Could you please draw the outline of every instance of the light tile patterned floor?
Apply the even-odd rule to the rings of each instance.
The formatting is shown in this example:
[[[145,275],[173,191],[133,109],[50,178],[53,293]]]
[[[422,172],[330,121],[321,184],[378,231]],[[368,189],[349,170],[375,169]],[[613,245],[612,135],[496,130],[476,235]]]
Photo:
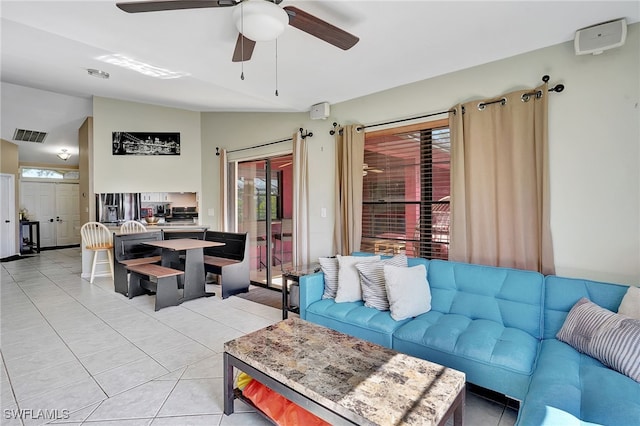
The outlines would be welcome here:
[[[81,278],[81,254],[78,248],[47,251],[35,256],[1,264],[0,287],[0,336],[2,363],[0,374],[1,424],[30,426],[42,424],[135,426],[184,425],[264,425],[268,424],[249,407],[236,400],[236,413],[230,416],[223,415],[222,356],[223,342],[281,320],[280,310],[235,297],[221,300],[219,296],[199,299],[154,312],[154,296],[139,296],[131,300],[113,291],[113,282],[108,278],[96,278],[94,285]],[[465,425],[513,426],[517,414],[515,410],[468,392]],[[15,418],[14,414],[21,411],[23,419]]]

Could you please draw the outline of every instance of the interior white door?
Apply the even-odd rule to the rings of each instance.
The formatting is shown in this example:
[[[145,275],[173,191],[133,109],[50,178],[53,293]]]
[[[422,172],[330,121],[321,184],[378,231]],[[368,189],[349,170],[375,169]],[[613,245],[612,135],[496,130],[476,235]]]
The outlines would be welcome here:
[[[29,220],[40,221],[40,244],[42,248],[71,245],[75,245],[80,243],[79,183],[21,182],[21,208],[27,208]]]
[[[16,224],[17,216],[15,210],[15,177],[11,174],[0,174],[0,228],[1,232],[0,243],[0,258],[6,258],[17,254],[16,245]]]
[[[79,196],[79,184],[59,183],[56,186],[56,246],[62,246],[80,244],[80,219]]]
[[[55,183],[41,182],[21,182],[21,208],[26,208],[29,220],[40,222],[40,242],[41,248],[52,247],[56,247],[56,207],[55,196],[56,192]]]

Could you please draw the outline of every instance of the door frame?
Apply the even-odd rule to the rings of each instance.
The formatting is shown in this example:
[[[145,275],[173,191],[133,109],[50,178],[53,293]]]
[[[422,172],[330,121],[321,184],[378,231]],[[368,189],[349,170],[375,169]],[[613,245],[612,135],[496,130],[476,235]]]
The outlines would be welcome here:
[[[239,174],[239,163],[264,162],[264,173],[266,185],[265,188],[265,213],[264,225],[266,229],[266,240],[265,244],[266,250],[266,278],[265,276],[266,285],[256,281],[252,280],[252,284],[269,288],[274,288],[273,275],[274,270],[277,271],[276,278],[279,276],[283,266],[281,262],[279,271],[274,269],[274,255],[271,236],[274,224],[270,213],[272,209],[272,203],[269,184],[273,173],[272,162],[279,158],[288,157],[292,160],[292,151],[285,151],[271,154],[248,158],[236,158],[227,160],[228,170],[227,191],[229,203],[227,209],[228,228],[234,232],[238,232],[240,224],[238,222],[238,192],[237,181]],[[249,239],[253,242],[256,239]]]
[[[18,254],[18,246],[17,242],[18,228],[19,223],[16,212],[16,198],[15,175],[6,173],[0,173],[2,192],[0,197],[0,201],[2,212],[0,215],[0,220],[4,221],[8,220],[15,224],[11,227],[8,225],[5,233],[4,224],[0,245],[0,258],[4,258],[14,256]]]

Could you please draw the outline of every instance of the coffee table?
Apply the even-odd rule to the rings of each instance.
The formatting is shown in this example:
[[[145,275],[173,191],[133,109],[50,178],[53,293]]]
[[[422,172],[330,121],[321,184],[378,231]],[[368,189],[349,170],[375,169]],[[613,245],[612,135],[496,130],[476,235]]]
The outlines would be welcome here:
[[[242,398],[241,393],[233,388],[234,368],[239,369],[290,400],[334,425],[347,424],[370,425],[444,425],[453,413],[455,426],[462,426],[465,397],[465,374],[461,372],[398,352],[297,318],[291,318],[225,343],[224,350],[224,414],[233,414],[233,402],[235,398]]]

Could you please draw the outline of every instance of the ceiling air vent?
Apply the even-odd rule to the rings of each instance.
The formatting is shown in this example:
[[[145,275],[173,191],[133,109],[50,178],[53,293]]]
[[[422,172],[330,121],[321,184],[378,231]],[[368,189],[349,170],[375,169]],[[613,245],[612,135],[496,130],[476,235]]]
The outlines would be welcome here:
[[[38,131],[22,129],[16,129],[14,133],[13,140],[17,141],[21,141],[39,143],[43,143],[48,133]]]

